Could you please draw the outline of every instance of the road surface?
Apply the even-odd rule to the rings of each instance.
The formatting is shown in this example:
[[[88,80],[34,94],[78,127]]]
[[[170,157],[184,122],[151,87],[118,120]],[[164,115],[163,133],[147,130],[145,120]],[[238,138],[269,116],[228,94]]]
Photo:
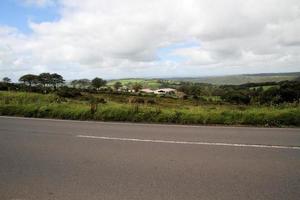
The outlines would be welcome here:
[[[250,200],[277,200],[300,199],[300,129],[251,128],[241,127],[236,128],[222,127],[157,125],[67,121],[0,117],[0,200],[7,200],[129,200],[159,200],[163,199],[182,200]]]

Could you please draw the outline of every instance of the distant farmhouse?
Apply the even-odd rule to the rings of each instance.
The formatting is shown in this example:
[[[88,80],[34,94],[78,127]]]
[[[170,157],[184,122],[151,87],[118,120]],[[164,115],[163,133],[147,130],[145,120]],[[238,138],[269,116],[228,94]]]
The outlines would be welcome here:
[[[157,94],[171,94],[169,95],[174,94],[176,93],[176,89],[170,88],[163,88],[161,89],[155,90],[154,93]]]
[[[140,91],[140,92],[150,94],[166,95],[167,94],[171,95],[176,93],[177,91],[176,89],[170,88],[163,88],[155,90],[150,89],[146,88],[141,90]]]

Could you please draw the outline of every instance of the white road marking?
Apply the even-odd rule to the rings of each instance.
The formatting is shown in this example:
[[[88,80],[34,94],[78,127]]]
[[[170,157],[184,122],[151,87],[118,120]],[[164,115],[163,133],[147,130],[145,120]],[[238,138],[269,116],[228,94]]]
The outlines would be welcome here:
[[[204,142],[182,141],[162,140],[140,139],[136,138],[120,138],[114,137],[96,136],[82,135],[78,135],[75,137],[82,138],[98,139],[107,140],[113,140],[124,141],[141,142],[160,143],[179,144],[196,145],[200,145],[219,146],[240,147],[260,148],[282,149],[289,149],[300,150],[300,146],[289,146],[273,145],[253,144],[248,144],[228,143],[222,143]]]

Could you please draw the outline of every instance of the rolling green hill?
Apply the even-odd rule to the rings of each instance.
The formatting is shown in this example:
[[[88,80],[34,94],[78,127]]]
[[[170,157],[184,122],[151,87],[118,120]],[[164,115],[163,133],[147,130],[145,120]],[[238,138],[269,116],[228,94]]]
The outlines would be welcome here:
[[[203,83],[207,83],[221,85],[238,85],[248,83],[270,82],[278,82],[286,80],[294,80],[300,77],[300,72],[295,72],[291,73],[274,73],[254,74],[235,75],[221,76],[200,77],[194,78],[188,78],[190,77],[184,78],[172,78],[168,80],[183,81],[187,81]]]
[[[250,74],[238,75],[218,76],[196,77],[171,78],[152,79],[134,78],[123,79],[113,80],[108,81],[108,85],[112,85],[118,81],[125,85],[129,85],[137,82],[138,83],[142,84],[144,88],[150,88],[155,89],[163,86],[160,80],[169,81],[169,83],[175,84],[181,81],[189,82],[206,83],[214,84],[219,85],[238,85],[248,83],[272,82],[278,82],[288,80],[300,80],[300,72],[294,72],[290,73],[272,73]]]

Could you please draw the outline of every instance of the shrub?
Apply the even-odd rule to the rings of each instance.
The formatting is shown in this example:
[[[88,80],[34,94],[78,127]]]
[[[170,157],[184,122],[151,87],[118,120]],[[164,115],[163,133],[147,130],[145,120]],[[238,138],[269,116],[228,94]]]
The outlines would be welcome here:
[[[65,86],[60,88],[59,88],[57,92],[57,95],[61,97],[69,98],[73,98],[81,96],[81,95],[80,91],[74,88],[70,88]]]
[[[32,117],[41,117],[67,119],[71,119],[86,120],[91,119],[95,120],[116,121],[151,122],[187,124],[220,124],[235,125],[239,124],[269,126],[300,126],[300,106],[296,103],[288,103],[277,106],[252,106],[240,105],[236,106],[230,105],[213,105],[191,106],[179,106],[171,108],[166,106],[174,100],[164,99],[164,104],[160,106],[160,102],[155,102],[159,105],[154,106],[148,102],[153,99],[146,100],[147,105],[137,103],[133,104],[117,103],[111,101],[107,103],[104,98],[97,95],[94,97],[95,105],[99,105],[92,113],[91,110],[91,102],[74,100],[70,99],[66,102],[61,98],[53,94],[42,95],[42,94],[17,92],[0,92],[0,115],[10,115]],[[136,99],[141,99],[144,101],[146,99],[133,97]],[[101,102],[101,107],[98,103]],[[121,97],[126,99],[128,97]]]
[[[148,104],[149,104],[153,105],[157,103],[156,102],[154,99],[149,99],[145,102]]]

